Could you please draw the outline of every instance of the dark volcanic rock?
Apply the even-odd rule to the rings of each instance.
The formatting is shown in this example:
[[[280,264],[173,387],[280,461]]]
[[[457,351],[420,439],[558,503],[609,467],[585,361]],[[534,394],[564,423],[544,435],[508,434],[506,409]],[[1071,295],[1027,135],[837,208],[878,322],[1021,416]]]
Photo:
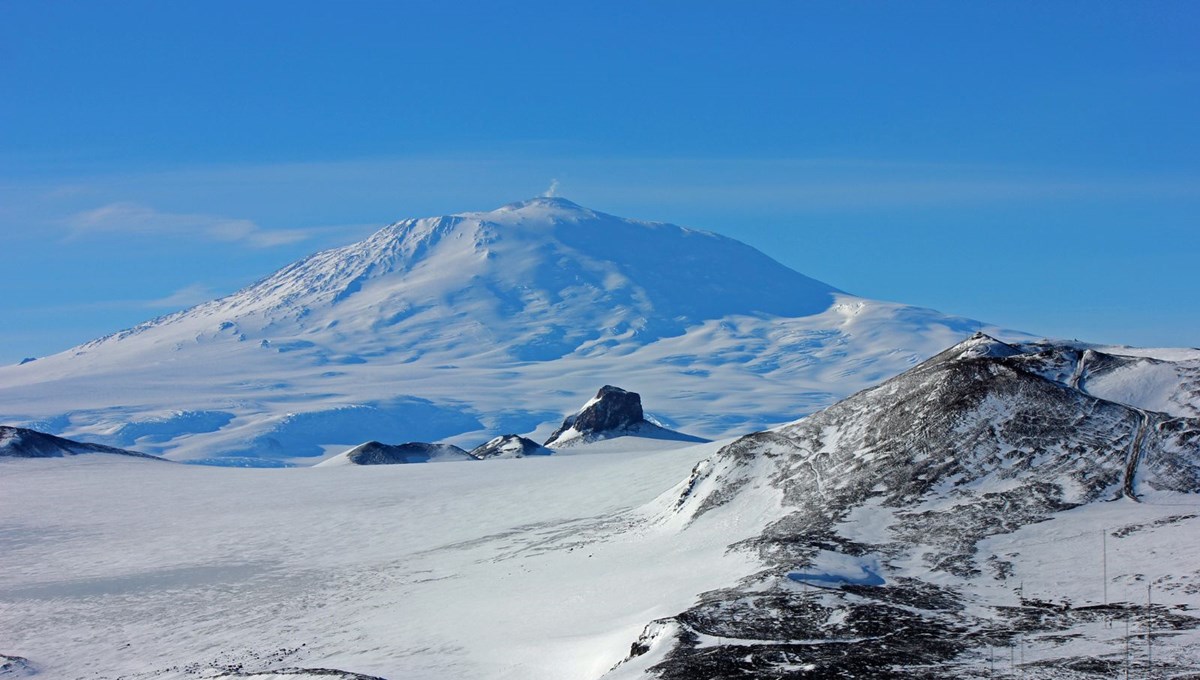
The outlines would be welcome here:
[[[670,430],[657,425],[645,419],[639,394],[606,384],[579,412],[566,418],[560,426],[545,442],[545,446],[552,447],[583,443],[627,435],[649,438],[701,442],[706,440]]]
[[[0,654],[0,678],[21,678],[32,677],[38,673],[28,659],[22,657],[3,654]]]
[[[345,453],[346,462],[356,465],[380,465],[437,462],[461,460],[476,460],[463,449],[452,445],[420,442],[411,442],[395,445],[384,444],[376,441],[371,441],[358,446]]]
[[[385,678],[336,669],[318,668],[279,668],[281,669],[259,670],[253,671],[233,669],[228,669],[212,677],[222,680],[235,680],[268,677],[294,677],[298,680],[386,680]]]
[[[148,454],[96,444],[80,442],[59,437],[30,429],[5,426],[0,426],[0,457],[31,458],[53,458],[95,453],[112,454],[157,460],[164,460]]]
[[[473,457],[480,459],[513,458],[518,458],[530,456],[551,455],[552,451],[538,444],[535,441],[513,434],[496,437],[468,452]]]
[[[601,433],[626,431],[644,422],[644,415],[639,394],[606,384],[598,392],[595,398],[579,412],[567,418],[545,443],[549,445],[571,430],[584,437]]]

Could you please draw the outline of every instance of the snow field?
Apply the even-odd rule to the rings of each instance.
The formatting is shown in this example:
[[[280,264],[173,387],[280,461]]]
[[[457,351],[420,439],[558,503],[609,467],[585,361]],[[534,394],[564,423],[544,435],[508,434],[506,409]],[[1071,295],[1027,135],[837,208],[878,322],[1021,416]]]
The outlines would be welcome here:
[[[712,444],[683,449],[449,464],[254,470],[117,461],[102,455],[62,461],[8,461],[0,465],[0,511],[7,520],[0,541],[6,567],[0,574],[0,652],[26,657],[50,677],[184,678],[192,670],[230,661],[252,663],[254,659],[281,653],[281,666],[337,668],[392,678],[596,678],[624,658],[647,621],[685,609],[698,593],[740,577],[753,568],[742,555],[725,555],[729,532],[677,532],[651,525],[627,510],[652,499],[684,477],[696,461],[716,450]]]

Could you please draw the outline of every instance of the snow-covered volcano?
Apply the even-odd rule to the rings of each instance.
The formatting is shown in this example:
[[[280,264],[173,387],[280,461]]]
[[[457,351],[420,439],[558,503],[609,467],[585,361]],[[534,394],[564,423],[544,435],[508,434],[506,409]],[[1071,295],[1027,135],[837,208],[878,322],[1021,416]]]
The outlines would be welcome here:
[[[78,435],[183,459],[216,456],[267,459],[315,457],[367,440],[475,443],[491,435],[515,431],[543,437],[598,384],[615,382],[637,390],[662,409],[654,419],[706,437],[729,436],[784,422],[890,376],[981,328],[979,323],[923,309],[857,298],[800,274],[742,243],[707,232],[610,216],[559,198],[538,198],[483,212],[402,221],[383,228],[364,241],[310,256],[234,294],[27,364],[0,368],[0,420],[61,434]]]

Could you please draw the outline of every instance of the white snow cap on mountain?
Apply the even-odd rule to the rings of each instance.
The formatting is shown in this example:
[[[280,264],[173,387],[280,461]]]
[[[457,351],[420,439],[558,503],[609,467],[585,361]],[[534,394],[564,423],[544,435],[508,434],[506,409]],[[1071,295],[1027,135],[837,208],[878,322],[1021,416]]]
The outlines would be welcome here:
[[[909,367],[980,329],[1002,331],[935,311],[854,297],[790,269],[748,245],[710,232],[607,215],[556,196],[543,196],[487,211],[399,221],[354,244],[311,255],[235,293],[25,365],[0,367],[0,410],[10,423],[183,459],[211,458],[248,464],[282,460],[309,461],[365,441],[445,441],[470,447],[498,434],[520,433],[541,441],[559,423],[564,406],[583,401],[607,381],[636,385],[666,426],[709,438],[730,436],[792,420]]]

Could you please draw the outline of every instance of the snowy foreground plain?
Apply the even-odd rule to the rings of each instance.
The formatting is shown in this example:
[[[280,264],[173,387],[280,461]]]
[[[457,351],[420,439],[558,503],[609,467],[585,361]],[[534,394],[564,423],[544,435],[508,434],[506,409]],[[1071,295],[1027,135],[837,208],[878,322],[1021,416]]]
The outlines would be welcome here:
[[[686,478],[691,466],[720,447],[717,443],[676,450],[623,451],[620,443],[606,442],[603,454],[428,465],[278,469],[229,469],[135,460],[106,455],[0,462],[0,555],[0,653],[28,658],[45,678],[108,677],[153,678],[192,677],[206,667],[244,664],[247,670],[292,666],[335,668],[390,678],[596,678],[625,657],[647,621],[685,609],[699,593],[749,573],[748,557],[724,554],[729,542],[748,533],[735,523],[683,531],[645,521],[648,512],[636,509]]]
[[[0,555],[0,653],[28,658],[40,678],[297,677],[251,672],[285,668],[333,668],[389,678],[591,679],[603,676],[627,655],[647,622],[685,610],[701,592],[724,586],[756,571],[749,552],[726,552],[728,544],[758,533],[776,509],[754,510],[756,502],[699,518],[686,529],[668,512],[692,466],[728,441],[670,450],[633,451],[645,441],[611,441],[594,454],[446,464],[292,469],[230,469],[128,459],[102,454],[50,460],[10,460],[0,464]],[[1161,493],[1138,503],[1125,499],[1082,507],[985,542],[986,548],[1010,561],[1027,597],[1084,604],[1102,602],[1102,530],[1108,529],[1109,602],[1145,603],[1146,583],[1157,583],[1156,600],[1181,611],[1200,609],[1200,504],[1194,495]],[[1125,647],[1125,621],[1118,617],[1021,639],[1020,645],[965,657],[947,671],[958,677],[1006,676],[1074,677],[1038,674],[1038,661],[1083,653],[1122,657]],[[1160,630],[1153,654],[1175,665],[1200,664],[1200,639],[1194,630],[1164,636]],[[847,522],[861,538],[879,532],[878,517],[865,508]],[[633,678],[656,659],[653,652],[619,668],[610,677]],[[997,584],[982,583],[979,602],[1015,599]],[[1145,663],[1144,630],[1134,623],[1133,667]],[[963,585],[946,574],[946,585]]]

